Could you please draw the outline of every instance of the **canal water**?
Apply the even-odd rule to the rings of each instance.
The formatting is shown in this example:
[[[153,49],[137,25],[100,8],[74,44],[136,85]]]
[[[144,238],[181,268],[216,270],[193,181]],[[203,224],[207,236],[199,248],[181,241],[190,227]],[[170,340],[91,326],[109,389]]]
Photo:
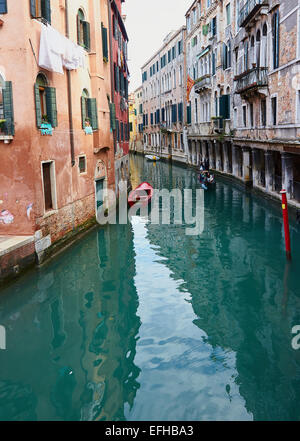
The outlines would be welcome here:
[[[0,324],[6,328],[6,350],[0,350],[0,420],[300,420],[300,351],[292,348],[292,328],[300,323],[300,228],[295,224],[290,225],[294,260],[288,265],[285,260],[282,224],[279,208],[230,182],[219,178],[215,186],[205,193],[204,230],[200,236],[186,236],[184,225],[153,225],[140,218],[134,218],[132,224],[98,227],[41,269],[31,271],[0,292]],[[140,156],[130,159],[133,187],[145,180],[157,188],[192,188],[198,184],[195,172],[174,165],[146,162]]]

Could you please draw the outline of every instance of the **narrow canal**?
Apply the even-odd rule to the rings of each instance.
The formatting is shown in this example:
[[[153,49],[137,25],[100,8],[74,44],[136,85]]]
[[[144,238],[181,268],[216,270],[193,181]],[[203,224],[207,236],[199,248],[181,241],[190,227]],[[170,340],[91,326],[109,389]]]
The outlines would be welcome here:
[[[183,225],[152,225],[137,219],[131,224],[97,228],[41,269],[30,272],[0,292],[0,324],[6,328],[8,349],[0,351],[0,420],[13,420],[300,420],[300,351],[292,348],[292,327],[300,324],[300,228],[294,223],[291,227],[293,262],[286,265],[280,211],[269,202],[220,179],[214,188],[205,193],[205,227],[201,236],[187,236]],[[135,156],[131,161],[133,186],[145,180],[160,188],[169,188],[196,185],[196,174],[192,171],[162,163],[153,164]]]

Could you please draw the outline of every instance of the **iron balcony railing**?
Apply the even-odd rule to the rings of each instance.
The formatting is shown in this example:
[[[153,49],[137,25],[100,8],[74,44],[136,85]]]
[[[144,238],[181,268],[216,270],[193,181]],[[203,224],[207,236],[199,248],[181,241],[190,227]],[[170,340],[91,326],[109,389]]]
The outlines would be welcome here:
[[[267,6],[268,4],[268,0],[246,0],[242,6],[239,13],[239,18],[238,23],[240,27],[244,27],[251,19],[259,9],[263,6]]]
[[[239,94],[244,92],[255,87],[264,87],[268,85],[268,67],[257,67],[243,73],[239,75],[234,78],[236,82],[235,93]]]

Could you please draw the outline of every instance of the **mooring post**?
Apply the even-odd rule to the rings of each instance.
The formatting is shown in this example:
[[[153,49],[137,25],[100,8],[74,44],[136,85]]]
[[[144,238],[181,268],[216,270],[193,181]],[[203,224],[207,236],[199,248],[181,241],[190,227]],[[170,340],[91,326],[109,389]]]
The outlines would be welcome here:
[[[286,193],[287,193],[285,189],[282,189],[280,193],[282,196],[282,208],[284,225],[285,241],[286,251],[286,255],[288,260],[291,260],[291,253],[290,234],[289,225],[288,212],[287,197]]]

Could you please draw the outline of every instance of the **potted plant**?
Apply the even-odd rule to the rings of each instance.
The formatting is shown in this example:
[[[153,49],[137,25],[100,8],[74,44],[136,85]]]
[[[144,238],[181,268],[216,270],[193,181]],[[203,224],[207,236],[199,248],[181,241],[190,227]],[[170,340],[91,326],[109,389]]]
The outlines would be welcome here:
[[[42,116],[42,123],[44,124],[48,124],[49,123],[48,118],[49,117],[45,114],[43,115]]]
[[[0,132],[4,132],[6,125],[6,119],[0,119]]]

